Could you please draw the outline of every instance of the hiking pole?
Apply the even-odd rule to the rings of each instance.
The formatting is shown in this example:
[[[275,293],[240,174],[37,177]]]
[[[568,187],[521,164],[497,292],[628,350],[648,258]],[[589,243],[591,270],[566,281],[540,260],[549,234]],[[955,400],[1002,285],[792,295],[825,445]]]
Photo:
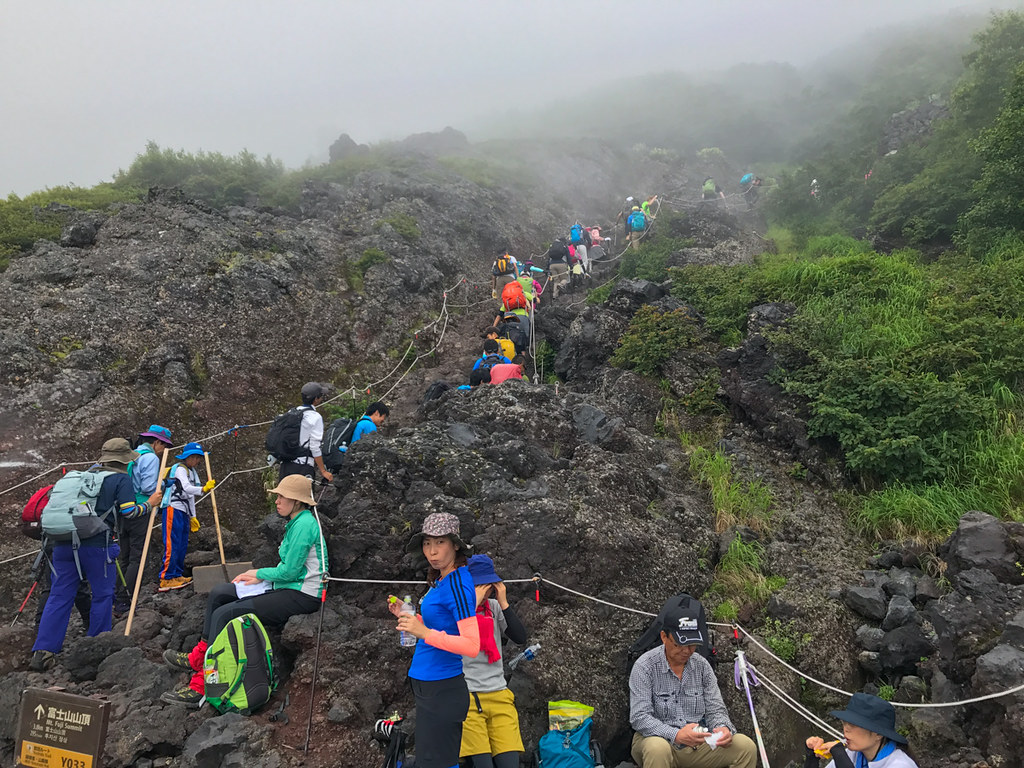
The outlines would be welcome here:
[[[223,575],[226,583],[230,583],[223,544],[221,527],[219,521],[219,516],[215,490],[211,488],[209,495],[211,500],[213,511],[216,532]],[[209,453],[204,451],[204,456],[208,480],[213,480]]]
[[[37,579],[31,586],[30,590],[21,604],[10,626],[12,627],[15,625],[22,614],[28,601],[32,595],[38,583]]]
[[[121,567],[120,560],[116,558],[114,562],[116,567],[116,571],[119,579],[122,586],[127,590],[127,585],[125,577]]]
[[[155,521],[158,504],[151,508],[149,521],[140,560],[140,564],[133,591],[132,598],[125,629],[125,636],[129,637],[144,574],[146,561]],[[158,488],[159,490],[170,453],[170,449],[165,449],[162,454],[158,475]]]
[[[327,588],[327,575],[325,571],[322,576],[321,587],[321,602],[314,661],[314,667],[312,676],[306,736],[302,752],[307,753],[310,744],[316,681],[318,673],[319,658]],[[320,539],[323,550],[322,555],[326,561],[326,546],[323,536],[322,526],[317,508],[320,500],[326,491],[328,483],[325,479],[321,479],[321,490],[314,505],[314,512],[320,532]]]

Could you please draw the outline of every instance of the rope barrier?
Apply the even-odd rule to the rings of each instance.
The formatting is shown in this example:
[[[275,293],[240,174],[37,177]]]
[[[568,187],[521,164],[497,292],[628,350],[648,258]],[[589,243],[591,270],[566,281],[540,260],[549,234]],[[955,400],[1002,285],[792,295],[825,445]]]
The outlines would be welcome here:
[[[765,676],[761,670],[757,668],[748,660],[745,665],[754,672],[765,689],[813,725],[821,729],[825,732],[841,740],[846,739],[840,732],[801,703],[784,691],[781,687]]]
[[[30,478],[4,490],[0,491],[0,495],[3,495],[26,485],[64,467],[82,466],[94,464],[96,462],[63,462]]]

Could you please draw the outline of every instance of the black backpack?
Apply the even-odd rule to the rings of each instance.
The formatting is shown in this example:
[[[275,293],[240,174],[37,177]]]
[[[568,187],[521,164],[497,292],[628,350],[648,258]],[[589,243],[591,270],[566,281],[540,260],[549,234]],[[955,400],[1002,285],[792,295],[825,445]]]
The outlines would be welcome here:
[[[432,400],[440,398],[444,393],[452,389],[451,385],[441,379],[432,383],[427,389],[424,394],[422,401],[424,404]]]
[[[339,448],[349,445],[358,420],[339,417],[332,422],[325,430],[321,445],[323,462],[325,466],[329,471],[333,472],[341,468],[345,454]]]
[[[511,340],[515,346],[517,353],[525,352],[529,346],[529,338],[527,333],[523,328],[518,321],[503,321],[499,327],[499,336]]]
[[[627,657],[628,669],[631,672],[634,663],[641,655],[660,644],[660,635],[665,614],[670,608],[681,607],[696,611],[698,616],[698,627],[706,642],[697,649],[713,666],[717,661],[715,649],[708,628],[705,611],[700,601],[686,593],[680,593],[667,600],[656,617],[641,636],[630,646]]]
[[[492,366],[503,363],[502,356],[496,353],[491,353],[483,356],[477,370],[489,372]]]
[[[311,455],[308,446],[300,445],[300,433],[302,420],[304,412],[312,409],[312,406],[298,406],[276,417],[268,431],[265,442],[265,447],[269,454],[281,462],[290,462],[300,457],[307,457]]]

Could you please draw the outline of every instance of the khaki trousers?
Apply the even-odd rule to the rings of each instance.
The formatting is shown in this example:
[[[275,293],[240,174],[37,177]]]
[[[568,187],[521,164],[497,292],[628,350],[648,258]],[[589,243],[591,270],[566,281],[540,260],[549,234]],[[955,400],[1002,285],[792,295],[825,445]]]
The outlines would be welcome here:
[[[750,738],[741,734],[735,734],[729,747],[719,747],[713,750],[705,744],[695,749],[687,746],[677,750],[663,737],[644,737],[636,732],[633,739],[631,753],[634,761],[641,768],[755,768],[757,760],[756,746]]]

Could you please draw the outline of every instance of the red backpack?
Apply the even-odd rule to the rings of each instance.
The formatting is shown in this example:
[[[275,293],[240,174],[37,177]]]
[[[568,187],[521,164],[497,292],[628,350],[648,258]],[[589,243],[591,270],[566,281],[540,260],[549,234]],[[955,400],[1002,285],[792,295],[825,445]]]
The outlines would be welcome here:
[[[529,305],[522,286],[519,282],[514,281],[505,285],[502,291],[501,297],[505,310],[509,311],[517,309],[526,309]]]
[[[52,484],[39,489],[30,497],[23,510],[21,520],[21,530],[23,534],[37,540],[41,539],[41,515],[49,500],[50,491],[54,488]]]

